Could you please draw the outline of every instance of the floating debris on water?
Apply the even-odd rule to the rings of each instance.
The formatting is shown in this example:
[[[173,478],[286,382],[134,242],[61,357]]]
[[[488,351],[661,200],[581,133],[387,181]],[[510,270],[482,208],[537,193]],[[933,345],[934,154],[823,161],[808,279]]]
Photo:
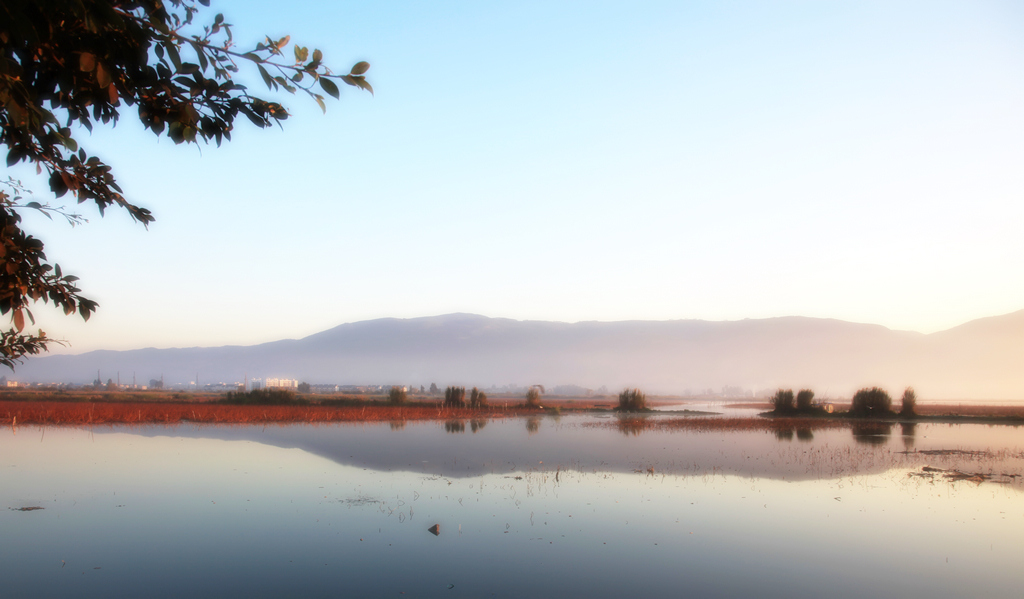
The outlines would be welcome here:
[[[966,481],[980,484],[987,481],[1004,484],[1010,483],[1020,475],[1016,474],[974,473],[970,473],[952,469],[942,469],[929,466],[923,466],[920,472],[910,472],[907,476],[933,479],[938,476],[940,476],[949,481]]]

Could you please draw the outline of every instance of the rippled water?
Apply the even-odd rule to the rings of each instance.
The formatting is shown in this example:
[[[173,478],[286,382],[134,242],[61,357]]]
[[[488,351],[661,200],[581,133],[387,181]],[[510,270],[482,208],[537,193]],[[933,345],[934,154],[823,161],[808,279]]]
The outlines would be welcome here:
[[[25,428],[0,432],[0,508],[0,573],[4,597],[69,596],[83,597],[144,596],[272,597],[401,596],[485,597],[702,596],[714,597],[1019,596],[1024,583],[1019,539],[1024,531],[1024,430],[1012,427],[935,424],[864,430],[752,432],[619,431],[614,418],[574,417],[559,418],[316,426]],[[972,480],[950,479],[950,471],[986,475]]]

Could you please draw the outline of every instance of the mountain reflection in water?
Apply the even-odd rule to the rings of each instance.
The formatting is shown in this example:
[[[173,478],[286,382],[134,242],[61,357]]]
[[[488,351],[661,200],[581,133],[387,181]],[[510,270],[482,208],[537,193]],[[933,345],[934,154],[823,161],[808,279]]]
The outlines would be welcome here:
[[[588,472],[630,472],[652,468],[659,473],[699,475],[710,472],[789,480],[803,480],[882,472],[894,468],[915,468],[927,465],[945,469],[998,470],[1017,475],[1014,485],[1024,487],[1024,436],[1018,427],[960,424],[933,424],[903,425],[899,436],[892,438],[894,424],[874,422],[855,423],[848,427],[813,430],[807,426],[783,427],[774,431],[695,431],[650,429],[632,417],[574,415],[558,417],[533,416],[524,418],[458,420],[380,424],[341,424],[261,426],[198,426],[96,427],[95,433],[130,431],[135,434],[251,441],[279,447],[300,449],[342,464],[384,471],[406,471],[453,477],[531,470],[569,469]],[[920,452],[920,450],[979,449],[985,454]],[[395,434],[381,434],[388,426]]]
[[[803,428],[730,432],[651,429],[630,418],[565,416],[485,421],[401,422],[354,425],[99,427],[88,429],[24,427],[0,430],[0,516],[0,573],[4,597],[334,597],[603,597],[856,597],[1017,596],[1020,589],[1022,435],[1013,427],[921,424],[900,433],[844,428]]]

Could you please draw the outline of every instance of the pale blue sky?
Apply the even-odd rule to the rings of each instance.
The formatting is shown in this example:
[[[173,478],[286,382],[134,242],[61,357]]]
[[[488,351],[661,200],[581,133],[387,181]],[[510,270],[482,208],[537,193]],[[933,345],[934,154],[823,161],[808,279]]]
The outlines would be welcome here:
[[[102,305],[91,323],[52,315],[40,319],[48,333],[74,343],[68,351],[251,343],[303,336],[341,323],[386,316],[411,317],[463,311],[498,317],[553,320],[730,319],[792,315],[831,317],[928,332],[1024,307],[1024,7],[1012,2],[295,2],[213,0],[209,18],[223,11],[241,42],[288,34],[306,46],[320,48],[337,71],[368,59],[376,97],[347,87],[325,114],[303,96],[283,98],[293,115],[283,130],[260,131],[243,121],[224,147],[184,147],[142,132],[128,107],[119,127],[80,140],[114,167],[125,193],[158,217],[148,232],[114,211],[101,219],[90,206],[82,210],[91,222],[80,228],[28,218],[47,244],[49,257],[82,278],[84,290]]]

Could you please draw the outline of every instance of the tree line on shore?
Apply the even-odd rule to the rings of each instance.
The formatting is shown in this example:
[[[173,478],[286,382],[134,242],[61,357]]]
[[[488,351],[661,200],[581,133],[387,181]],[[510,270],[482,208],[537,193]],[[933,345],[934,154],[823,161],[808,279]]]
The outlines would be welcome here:
[[[854,394],[846,416],[868,418],[898,415],[905,417],[916,416],[916,392],[910,386],[904,390],[898,412],[893,410],[893,400],[886,391],[878,387],[862,388]],[[773,415],[823,415],[831,412],[831,405],[814,402],[815,392],[809,389],[800,389],[795,395],[792,389],[779,389],[770,399]],[[222,401],[226,403],[249,404],[308,403],[308,399],[287,390],[265,389],[246,392],[229,392]],[[461,408],[484,409],[489,407],[489,398],[485,392],[473,387],[468,394],[465,386],[448,386],[444,391],[444,398],[440,405],[446,408]],[[613,410],[631,413],[649,411],[646,393],[637,388],[627,388],[618,394],[618,404]],[[540,389],[535,385],[526,391],[522,407],[542,410]],[[406,388],[394,386],[388,391],[387,402],[396,406],[410,403]]]

